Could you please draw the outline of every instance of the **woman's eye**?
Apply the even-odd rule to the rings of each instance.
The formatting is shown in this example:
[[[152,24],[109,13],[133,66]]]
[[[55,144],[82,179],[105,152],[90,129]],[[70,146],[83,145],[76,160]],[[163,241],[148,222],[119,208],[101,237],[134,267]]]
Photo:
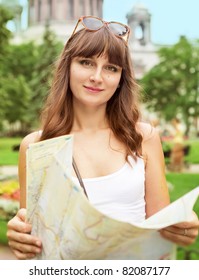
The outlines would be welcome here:
[[[93,64],[91,61],[87,60],[81,60],[80,63],[81,65],[88,66],[92,66]]]
[[[117,72],[118,70],[118,68],[117,67],[112,65],[109,65],[105,68],[108,70],[112,72]]]

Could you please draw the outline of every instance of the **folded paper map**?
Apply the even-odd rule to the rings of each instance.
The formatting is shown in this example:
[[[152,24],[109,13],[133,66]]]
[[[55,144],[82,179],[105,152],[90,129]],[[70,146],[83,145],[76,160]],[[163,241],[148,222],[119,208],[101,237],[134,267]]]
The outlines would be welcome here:
[[[42,241],[43,250],[41,254],[37,255],[37,259],[70,260],[88,260],[103,259],[101,260],[128,259],[152,260],[159,259],[175,259],[175,245],[160,236],[158,230],[164,227],[184,221],[190,220],[193,207],[199,195],[199,186],[143,222],[139,224],[132,224],[116,220],[101,213],[92,205],[84,194],[82,188],[73,182],[71,174],[72,168],[72,159],[73,135],[66,135],[32,144],[29,147],[27,151],[27,221],[32,224],[32,234],[38,236]]]

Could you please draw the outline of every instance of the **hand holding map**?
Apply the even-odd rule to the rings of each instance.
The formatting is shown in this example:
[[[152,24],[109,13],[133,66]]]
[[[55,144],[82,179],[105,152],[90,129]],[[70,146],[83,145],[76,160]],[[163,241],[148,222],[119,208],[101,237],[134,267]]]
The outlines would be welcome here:
[[[113,219],[103,214],[93,207],[84,194],[82,188],[74,183],[71,176],[72,162],[72,151],[73,135],[67,135],[31,144],[27,152],[27,219],[32,225],[32,234],[41,238],[43,247],[42,253],[38,255],[38,259],[116,259],[175,259],[175,245],[160,236],[158,229],[190,219],[193,207],[199,195],[199,187],[198,187],[163,209],[140,224],[130,224]]]

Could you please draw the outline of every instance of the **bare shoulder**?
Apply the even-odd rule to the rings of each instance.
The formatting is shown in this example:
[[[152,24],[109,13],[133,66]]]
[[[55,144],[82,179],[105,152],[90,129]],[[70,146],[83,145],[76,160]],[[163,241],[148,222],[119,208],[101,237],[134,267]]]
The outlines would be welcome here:
[[[143,143],[147,141],[155,139],[158,135],[159,138],[159,131],[154,127],[148,123],[140,122],[138,123],[137,124],[137,128],[138,132],[140,132],[143,138]]]
[[[147,123],[139,123],[137,127],[137,130],[141,133],[143,137],[142,146],[142,153],[145,160],[145,163],[150,161],[151,163],[155,157],[157,161],[162,162],[163,160],[163,154],[161,140],[159,132],[159,130]]]
[[[22,140],[20,146],[20,150],[23,149],[27,149],[27,148],[29,145],[30,144],[34,143],[39,141],[41,136],[41,132],[40,131],[37,131],[33,132],[25,136]]]

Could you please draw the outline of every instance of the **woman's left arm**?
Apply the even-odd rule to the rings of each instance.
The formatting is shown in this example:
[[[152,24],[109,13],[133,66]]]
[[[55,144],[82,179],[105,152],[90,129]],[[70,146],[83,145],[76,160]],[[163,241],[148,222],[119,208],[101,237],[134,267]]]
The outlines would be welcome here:
[[[149,217],[157,212],[169,204],[169,194],[165,174],[165,170],[164,157],[161,143],[159,135],[155,128],[151,128],[151,132],[146,133],[143,142],[143,153],[146,159],[145,171],[146,173],[145,189],[146,211],[146,216]],[[199,232],[199,221],[197,216],[195,212],[193,212],[193,219],[190,221],[181,223],[165,228],[160,231],[161,235],[167,239],[179,245],[189,245],[195,242]],[[145,131],[149,131],[149,129],[145,129]]]
[[[146,212],[146,218],[151,216],[165,207],[170,203],[169,193],[165,175],[165,168],[164,157],[161,143],[159,134],[157,130],[149,125],[143,124],[142,130],[143,138],[142,151],[145,161],[145,190]]]

